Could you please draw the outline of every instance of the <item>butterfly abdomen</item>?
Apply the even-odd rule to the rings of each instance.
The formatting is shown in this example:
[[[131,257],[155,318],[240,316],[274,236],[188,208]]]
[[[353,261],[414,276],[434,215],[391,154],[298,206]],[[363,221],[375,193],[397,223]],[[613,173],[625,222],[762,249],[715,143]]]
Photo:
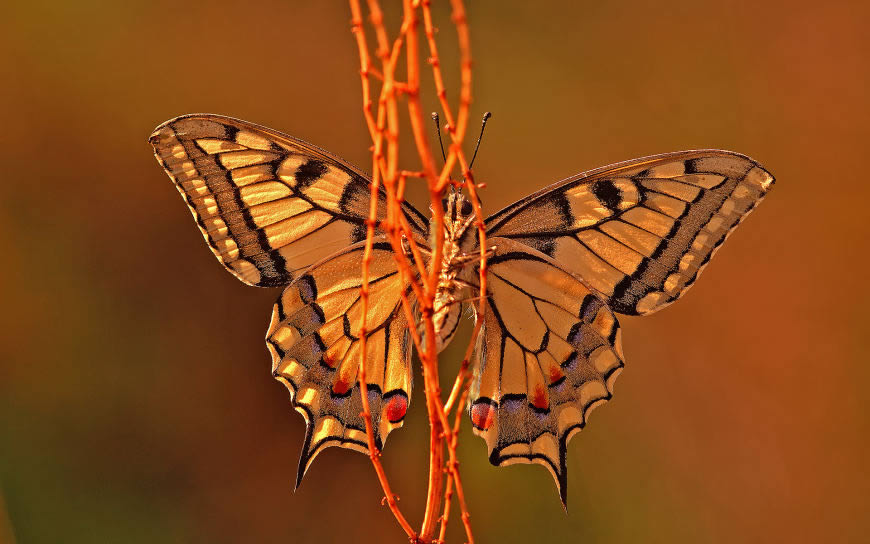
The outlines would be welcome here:
[[[454,240],[446,239],[444,245],[444,257],[433,305],[433,319],[436,336],[437,347],[439,352],[449,343],[458,328],[462,306],[462,298],[461,293],[464,289],[463,284],[457,281],[457,276],[462,269],[454,264],[460,254],[458,246]]]

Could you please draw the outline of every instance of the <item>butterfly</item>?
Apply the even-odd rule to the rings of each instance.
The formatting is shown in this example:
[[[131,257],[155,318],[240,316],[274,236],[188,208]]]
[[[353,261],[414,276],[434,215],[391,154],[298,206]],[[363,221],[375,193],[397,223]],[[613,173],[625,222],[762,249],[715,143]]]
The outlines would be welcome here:
[[[692,150],[635,159],[569,177],[510,205],[486,219],[487,249],[480,248],[470,203],[456,190],[445,198],[445,254],[434,316],[439,348],[448,344],[459,324],[463,302],[479,296],[479,252],[487,251],[487,306],[478,340],[467,410],[475,433],[486,441],[491,464],[538,463],[550,470],[564,505],[567,492],[566,452],[569,439],[586,425],[591,410],[611,398],[615,380],[625,365],[617,314],[648,315],[677,300],[688,290],[719,246],[765,195],[775,180],[768,171],[747,156],[720,150]],[[368,453],[358,379],[361,270],[371,195],[369,176],[334,155],[288,135],[240,120],[209,114],[179,116],[160,125],[149,138],[157,158],[185,200],[210,249],[229,272],[250,286],[285,288],[275,304],[267,334],[273,376],[289,389],[294,408],[304,416],[307,428],[296,480],[297,487],[317,454],[333,445]],[[384,232],[376,228],[370,263],[370,299],[366,338],[366,378],[376,446],[381,449],[389,433],[402,425],[409,405],[412,385],[410,325],[401,304],[402,292],[413,298],[407,278],[400,273]],[[409,204],[401,204],[415,240],[425,249],[431,236],[429,219]],[[386,218],[386,194],[378,192],[377,218]]]

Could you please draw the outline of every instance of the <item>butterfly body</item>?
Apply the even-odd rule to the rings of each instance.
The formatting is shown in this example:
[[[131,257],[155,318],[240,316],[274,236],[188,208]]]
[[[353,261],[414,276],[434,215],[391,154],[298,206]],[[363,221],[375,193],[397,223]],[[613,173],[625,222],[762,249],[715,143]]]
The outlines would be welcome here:
[[[754,160],[736,153],[718,150],[691,150],[640,158],[578,174],[535,193],[486,218],[487,248],[480,248],[472,208],[458,191],[450,191],[444,203],[444,241],[432,311],[439,351],[451,341],[459,325],[464,301],[486,299],[485,312],[474,317],[481,321],[468,406],[474,432],[485,439],[492,464],[537,463],[549,469],[565,503],[568,440],[586,425],[590,411],[611,398],[615,380],[625,365],[617,313],[642,316],[659,310],[684,295],[725,239],[765,196],[775,179]],[[363,360],[375,442],[380,449],[389,433],[403,424],[412,393],[410,326],[421,328],[420,308],[406,276],[399,271],[385,233],[376,227],[369,257],[369,305],[363,317],[360,290],[371,189],[369,177],[336,156],[290,136],[245,121],[209,114],[180,116],[157,127],[150,138],[156,156],[187,203],[210,249],[230,272],[248,285],[285,288],[273,309],[266,340],[272,359],[272,374],[289,389],[293,406],[306,419],[307,431],[297,474],[297,485],[317,454],[332,445],[368,452],[358,371]],[[434,225],[409,203],[400,207],[425,259],[432,259]],[[480,251],[486,251],[487,289],[479,292]],[[377,220],[386,220],[386,193],[377,192]],[[402,305],[403,292],[416,313],[410,323]],[[366,334],[364,355],[359,335],[364,321]]]
[[[433,321],[437,339],[437,348],[439,352],[448,345],[459,326],[462,311],[470,288],[474,282],[475,271],[473,265],[475,261],[479,261],[478,241],[475,228],[473,211],[469,202],[458,192],[451,192],[444,202],[444,237],[440,270],[433,305]],[[430,232],[436,228],[433,220],[430,224]],[[434,239],[430,242],[434,247]]]

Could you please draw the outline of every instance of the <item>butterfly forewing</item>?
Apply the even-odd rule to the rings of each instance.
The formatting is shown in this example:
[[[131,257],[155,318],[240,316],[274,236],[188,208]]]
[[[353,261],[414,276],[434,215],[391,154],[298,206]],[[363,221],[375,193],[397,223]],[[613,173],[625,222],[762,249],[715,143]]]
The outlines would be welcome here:
[[[486,440],[492,464],[535,463],[544,465],[555,478],[563,503],[566,499],[566,461],[567,443],[572,434],[585,426],[591,408],[611,398],[614,380],[623,367],[619,326],[615,316],[599,296],[551,258],[516,241],[503,238],[494,238],[489,241],[496,249],[488,264],[488,303],[479,339],[477,364],[469,402],[469,409],[474,431]]]
[[[544,253],[581,278],[604,297],[616,312],[628,314],[646,314],[656,311],[683,295],[692,284],[715,251],[739,222],[758,204],[774,181],[773,177],[752,159],[732,152],[712,150],[678,152],[638,159],[588,172],[551,186],[489,217],[486,222],[489,234],[519,241]]]
[[[364,452],[368,451],[358,376],[361,344],[358,333],[361,322],[360,277],[365,242],[361,242],[308,269],[288,286],[274,307],[267,342],[273,361],[273,375],[289,388],[295,408],[306,418],[307,430],[297,477],[297,485],[317,454],[328,446],[341,446]],[[402,425],[409,404],[411,391],[410,340],[406,317],[400,295],[410,287],[398,271],[390,245],[380,238],[373,246],[370,263],[369,306],[366,322],[366,381],[376,443],[379,450],[390,431]]]
[[[365,238],[365,220],[369,215],[370,182],[364,174],[340,159],[316,147],[276,131],[232,118],[206,114],[182,116],[164,123],[155,130],[150,139],[157,157],[185,199],[210,248],[227,269],[247,284],[259,286],[286,285],[304,268]],[[415,233],[426,239],[427,220],[409,205],[404,204],[404,210]],[[385,217],[385,197],[381,191],[378,218]]]

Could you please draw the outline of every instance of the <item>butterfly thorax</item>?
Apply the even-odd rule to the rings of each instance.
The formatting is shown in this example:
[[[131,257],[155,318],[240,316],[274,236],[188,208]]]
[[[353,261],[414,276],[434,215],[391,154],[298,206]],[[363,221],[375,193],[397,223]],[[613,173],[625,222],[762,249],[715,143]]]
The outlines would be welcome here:
[[[433,320],[437,336],[436,340],[439,352],[448,344],[457,330],[469,284],[466,277],[471,271],[469,264],[478,259],[475,249],[477,244],[472,227],[474,217],[471,205],[459,192],[453,192],[444,201],[444,240],[442,254],[442,261],[433,308]],[[434,222],[430,232],[434,232]]]

